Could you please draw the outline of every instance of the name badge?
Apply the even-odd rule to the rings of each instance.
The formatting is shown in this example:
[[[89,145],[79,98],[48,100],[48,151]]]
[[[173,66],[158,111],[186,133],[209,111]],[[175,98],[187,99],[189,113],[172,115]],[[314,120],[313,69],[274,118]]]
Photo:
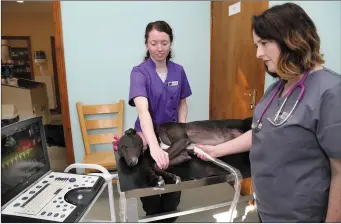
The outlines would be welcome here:
[[[178,81],[171,81],[173,82],[168,82],[168,84],[166,85],[171,86],[178,86]]]

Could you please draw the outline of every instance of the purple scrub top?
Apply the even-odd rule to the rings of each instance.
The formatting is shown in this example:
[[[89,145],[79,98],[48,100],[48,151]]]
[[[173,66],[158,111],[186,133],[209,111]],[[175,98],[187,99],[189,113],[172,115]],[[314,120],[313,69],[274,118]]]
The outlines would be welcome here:
[[[164,83],[156,72],[156,66],[153,60],[150,58],[139,65],[134,67],[131,72],[130,79],[129,106],[135,106],[133,99],[139,96],[147,97],[149,110],[152,120],[154,126],[160,124],[168,122],[178,122],[178,108],[180,100],[186,98],[192,94],[192,92],[183,67],[171,61],[167,61],[168,73]],[[136,119],[135,126],[136,131],[142,131],[139,118]]]

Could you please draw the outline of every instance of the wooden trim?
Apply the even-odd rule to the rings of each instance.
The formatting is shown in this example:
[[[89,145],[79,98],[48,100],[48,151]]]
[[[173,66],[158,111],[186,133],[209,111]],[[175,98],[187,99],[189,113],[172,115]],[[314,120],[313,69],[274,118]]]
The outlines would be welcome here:
[[[67,157],[67,161],[68,165],[69,165],[75,162],[74,155],[71,126],[70,120],[69,105],[67,87],[66,75],[64,53],[62,25],[61,10],[60,1],[52,1],[53,11],[53,15],[55,35],[55,41],[56,59],[58,76],[58,80],[60,95],[61,108],[63,128],[66,147]]]

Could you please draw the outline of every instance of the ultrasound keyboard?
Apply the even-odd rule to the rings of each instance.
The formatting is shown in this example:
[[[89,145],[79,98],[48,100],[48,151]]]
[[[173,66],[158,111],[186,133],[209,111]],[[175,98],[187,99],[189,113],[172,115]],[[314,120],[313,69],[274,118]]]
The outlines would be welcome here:
[[[2,211],[2,221],[10,220],[23,222],[27,221],[32,222],[77,222],[96,196],[105,182],[105,181],[102,177],[91,175],[82,175],[67,173],[51,172],[43,178],[14,199]]]

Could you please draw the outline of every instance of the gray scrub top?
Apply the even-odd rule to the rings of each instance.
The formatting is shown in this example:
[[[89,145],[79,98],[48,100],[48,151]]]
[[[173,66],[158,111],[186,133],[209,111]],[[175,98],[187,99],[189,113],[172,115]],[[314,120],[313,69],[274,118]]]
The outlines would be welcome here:
[[[250,153],[251,171],[256,199],[257,208],[262,221],[267,222],[322,222],[326,217],[331,176],[329,158],[341,158],[341,76],[330,70],[325,68],[309,74],[305,82],[305,93],[302,100],[297,106],[290,118],[282,125],[278,127],[274,126],[266,119],[270,118],[274,119],[276,113],[284,100],[284,98],[279,98],[280,90],[262,118],[262,129],[257,133],[253,131],[252,146]],[[274,82],[268,89],[255,109],[253,121],[257,120],[276,89],[278,82]],[[301,88],[297,88],[288,99],[284,108],[285,112],[289,113],[298,96]]]

